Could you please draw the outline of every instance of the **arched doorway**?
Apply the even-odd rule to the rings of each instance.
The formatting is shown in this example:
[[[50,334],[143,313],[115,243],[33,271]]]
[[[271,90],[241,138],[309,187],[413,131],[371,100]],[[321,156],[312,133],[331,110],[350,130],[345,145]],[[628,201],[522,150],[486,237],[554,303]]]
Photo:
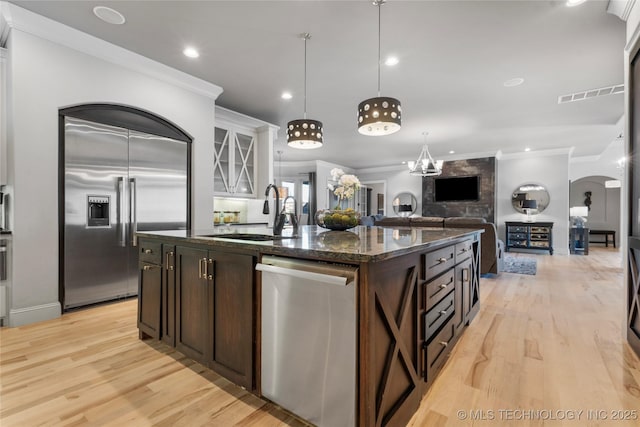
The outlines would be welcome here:
[[[619,247],[620,231],[621,187],[609,187],[606,183],[609,181],[617,181],[617,178],[602,176],[587,176],[571,182],[570,187],[569,207],[580,206],[589,206],[589,212],[586,227],[593,230],[615,230],[616,246]]]

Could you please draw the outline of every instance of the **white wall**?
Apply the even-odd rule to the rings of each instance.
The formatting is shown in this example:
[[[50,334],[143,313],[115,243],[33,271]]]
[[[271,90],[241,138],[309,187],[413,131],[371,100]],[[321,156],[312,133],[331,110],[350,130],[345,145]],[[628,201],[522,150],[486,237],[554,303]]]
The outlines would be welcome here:
[[[550,203],[546,210],[534,218],[538,221],[554,221],[553,232],[553,242],[554,254],[568,254],[568,230],[569,212],[568,208],[569,192],[569,153],[555,154],[549,154],[523,153],[522,155],[502,156],[498,161],[496,186],[497,197],[496,206],[498,235],[501,240],[505,241],[505,221],[523,221],[527,216],[517,212],[512,206],[511,197],[514,189],[523,184],[529,183],[540,184],[546,187],[550,195]]]
[[[418,201],[418,205],[415,215],[420,216],[422,211],[422,177],[411,176],[407,168],[400,166],[394,167],[382,168],[360,169],[355,172],[360,181],[378,181],[382,180],[386,181],[385,208],[385,216],[395,216],[392,204],[393,199],[401,192],[409,192],[413,194]]]
[[[624,140],[621,138],[610,143],[606,149],[599,156],[575,157],[570,158],[569,175],[571,182],[581,178],[589,176],[606,176],[621,180],[623,179],[624,169],[619,167],[618,161],[625,157]]]
[[[214,97],[204,95],[168,82],[44,39],[12,27],[8,45],[9,112],[8,147],[10,166],[8,180],[13,192],[13,285],[10,298],[10,325],[14,326],[57,316],[61,313],[58,301],[58,227],[57,223],[58,187],[58,109],[74,105],[88,103],[113,103],[133,106],[160,115],[183,129],[194,138],[192,149],[192,227],[197,228],[210,228],[213,196],[213,171]]]
[[[329,207],[327,198],[328,192],[327,183],[332,179],[330,171],[334,168],[341,168],[346,174],[351,174],[355,173],[353,169],[340,165],[319,160],[316,160],[316,176],[317,180],[316,195],[317,209],[333,208],[333,206]],[[360,176],[357,177],[361,180]]]

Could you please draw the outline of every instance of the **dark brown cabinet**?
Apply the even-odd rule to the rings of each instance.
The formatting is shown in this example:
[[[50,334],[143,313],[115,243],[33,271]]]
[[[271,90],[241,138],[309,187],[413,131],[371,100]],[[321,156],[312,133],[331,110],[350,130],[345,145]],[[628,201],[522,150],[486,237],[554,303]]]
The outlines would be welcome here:
[[[161,339],[168,344],[172,346],[176,346],[175,333],[176,293],[175,251],[175,246],[166,244],[162,244],[162,257],[163,261],[162,272],[162,291],[161,314]]]
[[[210,356],[209,345],[211,333],[209,314],[210,305],[209,301],[211,284],[205,268],[208,260],[208,250],[195,247],[176,246],[176,274],[175,278],[176,292],[175,326],[176,348],[185,355],[206,365]]]
[[[422,333],[423,363],[424,368],[422,374],[426,383],[430,385],[444,364],[453,346],[465,327],[472,319],[479,310],[479,239],[468,239],[453,245],[451,245],[424,255],[425,268],[424,301],[424,324]]]
[[[161,339],[187,356],[208,366],[237,384],[253,390],[254,338],[255,287],[254,270],[256,257],[252,255],[213,251],[205,247],[162,244],[150,250],[157,254],[152,260],[149,254],[140,253],[139,329],[146,336]],[[146,245],[145,241],[141,239],[141,245]]]
[[[209,290],[213,293],[210,297],[212,320],[212,341],[210,365],[213,369],[237,384],[249,389],[253,388],[253,360],[254,286],[255,256],[214,251],[209,251],[209,272],[213,271],[213,283]]]
[[[150,242],[140,242],[138,247],[140,254],[139,258],[138,303],[138,317],[137,321],[140,337],[148,336],[159,340],[161,331],[161,319],[160,312],[161,308],[162,270],[160,263],[161,249],[161,245]]]

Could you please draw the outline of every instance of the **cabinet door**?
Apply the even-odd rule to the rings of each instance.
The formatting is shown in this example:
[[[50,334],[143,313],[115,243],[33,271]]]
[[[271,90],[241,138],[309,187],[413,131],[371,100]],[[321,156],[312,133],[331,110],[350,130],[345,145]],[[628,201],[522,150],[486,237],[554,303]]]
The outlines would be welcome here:
[[[254,308],[254,277],[255,257],[248,255],[227,253],[212,251],[210,255],[209,271],[213,273],[213,341],[211,367],[235,383],[244,387],[249,390],[253,389],[253,347],[254,337],[253,330],[254,320],[253,316]]]
[[[255,194],[254,184],[255,170],[255,162],[254,157],[256,136],[239,132],[233,132],[233,139],[234,142],[233,185],[232,191],[238,195],[251,195]]]
[[[230,136],[231,132],[229,130],[215,127],[214,146],[214,192],[219,193],[231,193],[230,170],[230,148],[231,140]]]
[[[211,324],[209,320],[209,281],[205,272],[208,253],[206,249],[176,246],[176,348],[185,355],[193,359],[205,363],[209,355],[208,349],[211,338]]]
[[[161,290],[162,270],[159,265],[141,261],[139,265],[138,313],[138,328],[142,338],[145,335],[156,339],[160,339],[161,311]]]
[[[455,267],[455,302],[454,325],[456,334],[460,333],[464,327],[466,318],[471,306],[471,293],[472,259],[467,259]]]
[[[164,244],[162,248],[163,263],[162,268],[162,305],[161,328],[161,339],[171,346],[175,346],[175,315],[176,311],[175,262],[175,246]]]

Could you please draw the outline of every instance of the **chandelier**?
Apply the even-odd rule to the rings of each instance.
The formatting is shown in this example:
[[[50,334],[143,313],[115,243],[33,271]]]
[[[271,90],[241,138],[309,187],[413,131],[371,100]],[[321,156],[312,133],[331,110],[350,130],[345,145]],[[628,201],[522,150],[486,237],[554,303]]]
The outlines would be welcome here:
[[[428,133],[424,131],[425,143],[416,161],[409,161],[408,164],[410,175],[417,176],[439,176],[442,172],[443,160],[434,161],[430,153],[426,144],[426,138]]]

